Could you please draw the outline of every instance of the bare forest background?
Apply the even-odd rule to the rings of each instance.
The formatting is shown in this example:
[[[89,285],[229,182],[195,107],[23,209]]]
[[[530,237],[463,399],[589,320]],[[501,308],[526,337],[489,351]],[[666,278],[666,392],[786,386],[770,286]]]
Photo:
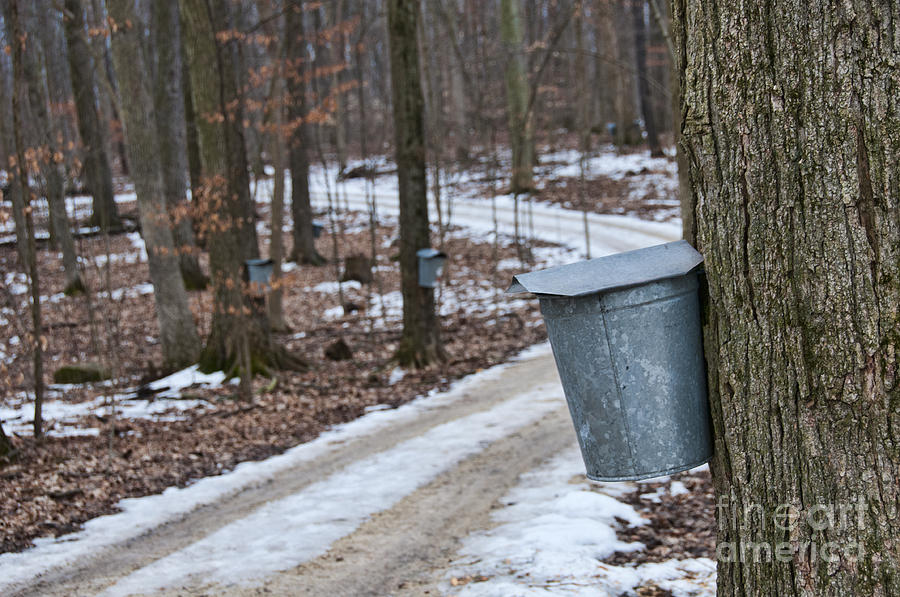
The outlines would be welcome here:
[[[174,2],[107,0],[4,0],[0,17],[0,222],[3,226],[2,322],[17,348],[0,362],[0,392],[26,396],[34,404],[33,437],[11,437],[0,428],[0,458],[50,458],[39,444],[47,429],[41,409],[48,386],[70,387],[70,396],[114,401],[118,390],[136,384],[146,393],[152,380],[191,366],[238,380],[232,414],[250,410],[254,393],[308,394],[314,387],[312,349],[337,362],[352,355],[364,364],[342,378],[354,397],[376,389],[395,365],[423,370],[421,383],[443,383],[542,338],[517,315],[487,336],[463,320],[441,321],[435,290],[418,285],[415,251],[428,246],[462,254],[467,243],[453,237],[447,222],[451,199],[447,190],[465,177],[493,195],[511,193],[518,204],[544,192],[533,176],[545,153],[559,148],[581,153],[581,180],[567,188],[566,205],[593,212],[584,163],[600,146],[626,152],[648,148],[656,158],[673,145],[672,46],[666,5],[656,0],[415,1],[185,0]],[[336,282],[342,314],[358,318],[330,328],[288,299],[289,274]],[[356,281],[372,296],[381,296],[385,286],[399,287],[403,302],[402,326],[377,326],[377,316],[343,293]],[[495,287],[502,258],[531,262],[531,249],[517,219],[513,246],[469,245]],[[375,187],[396,176],[400,200],[399,229],[387,229],[379,216]],[[335,183],[352,179],[366,180],[366,216],[355,224]],[[131,453],[112,407],[107,425],[108,459]],[[309,415],[320,426],[359,414],[364,401]],[[310,196],[310,171],[324,171],[328,208],[314,211]],[[263,258],[273,270],[269,283],[252,283],[248,261]],[[146,265],[120,259],[123,249],[137,247],[146,252]],[[175,481],[210,471],[221,463],[191,468]],[[260,447],[229,455],[232,460],[263,455]],[[125,298],[151,296],[153,302],[131,308]],[[149,275],[149,284],[134,291],[135,276]],[[314,432],[305,427],[284,445]],[[396,239],[382,247],[382,235]]]

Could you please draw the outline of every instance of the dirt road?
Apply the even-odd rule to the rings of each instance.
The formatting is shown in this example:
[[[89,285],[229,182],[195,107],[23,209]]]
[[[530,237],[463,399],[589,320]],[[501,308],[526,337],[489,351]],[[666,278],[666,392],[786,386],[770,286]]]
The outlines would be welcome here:
[[[546,352],[515,363],[452,399],[421,410],[421,415],[335,445],[316,459],[282,471],[264,484],[250,487],[122,544],[112,545],[64,567],[48,571],[36,580],[7,592],[12,595],[108,595],[142,594],[146,588],[160,588],[147,594],[196,595],[211,594],[387,595],[419,595],[439,580],[461,537],[488,524],[488,516],[498,499],[516,482],[518,475],[533,468],[574,441],[551,356]],[[466,425],[457,424],[474,416],[489,416],[496,411],[507,420],[512,412],[527,410],[531,403],[540,404],[532,416],[523,416],[521,426],[491,442],[476,438],[469,455],[404,496],[394,504],[367,517],[358,528],[322,548],[328,550],[247,585],[217,582],[203,575],[203,564],[198,564],[201,573],[174,580],[172,563],[190,560],[190,547],[287,497],[295,497],[340,474],[365,467],[373,455],[386,454],[437,430],[465,432]],[[349,494],[354,504],[367,499],[367,487],[359,487]],[[259,551],[256,545],[246,556],[252,559]],[[287,563],[301,557],[285,553]],[[271,539],[276,543],[281,539],[276,532]],[[238,541],[229,549],[241,549]]]
[[[102,543],[75,557],[48,559],[40,576],[16,580],[0,588],[3,595],[38,596],[163,594],[168,595],[434,595],[461,538],[490,525],[490,512],[522,474],[575,443],[551,354],[545,349],[453,391],[447,397],[413,403],[413,410],[352,436],[333,441],[310,457],[192,510],[125,541]],[[608,251],[623,250],[673,240],[672,227],[591,216],[591,243]],[[583,230],[580,214],[556,209],[546,215],[537,210],[533,228],[541,238],[579,243]],[[491,222],[490,204],[462,200],[456,207],[460,220]],[[379,199],[381,209],[395,209],[389,197]],[[501,220],[511,220],[510,209],[500,209]],[[363,198],[349,197],[348,202],[356,208]]]

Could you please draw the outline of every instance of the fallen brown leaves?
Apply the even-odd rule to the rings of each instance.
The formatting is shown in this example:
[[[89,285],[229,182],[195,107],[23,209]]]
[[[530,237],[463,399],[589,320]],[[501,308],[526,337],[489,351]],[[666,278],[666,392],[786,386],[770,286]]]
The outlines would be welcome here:
[[[186,389],[184,398],[204,398],[205,406],[181,413],[182,420],[118,419],[94,415],[79,420],[81,427],[101,429],[98,437],[49,437],[39,443],[29,436],[13,436],[16,460],[0,467],[0,552],[26,549],[36,537],[69,533],[93,517],[114,512],[120,499],[157,493],[171,486],[183,487],[202,477],[224,473],[244,461],[262,459],[312,439],[329,426],[352,420],[374,405],[397,406],[431,390],[447,388],[454,379],[501,362],[522,349],[545,338],[536,305],[510,313],[473,315],[461,310],[442,318],[442,333],[449,359],[441,365],[408,373],[391,386],[392,354],[399,340],[399,323],[381,324],[367,315],[365,289],[348,292],[344,298],[361,304],[361,310],[334,320],[322,320],[322,312],[339,304],[336,295],[304,290],[336,278],[335,268],[300,267],[285,276],[284,315],[293,332],[279,336],[281,343],[313,365],[307,373],[279,373],[276,385],[263,378],[255,379],[253,403],[235,401],[233,387]],[[120,379],[113,392],[137,385],[161,358],[152,294],[110,300],[95,294],[97,312],[112,316],[95,322],[93,331],[83,298],[68,298],[46,304],[48,377],[59,364],[97,357],[97,342]],[[452,257],[447,284],[470,279],[492,280],[491,245],[453,237],[445,249]],[[93,287],[127,288],[149,280],[146,263],[127,263],[123,260],[90,272]],[[389,241],[396,230],[380,227],[379,283],[386,294],[400,287]],[[63,284],[57,254],[41,251],[41,267],[46,271],[44,295],[53,292]],[[341,242],[341,256],[368,251],[368,231],[357,223]],[[209,291],[191,294],[200,331],[209,329]],[[80,402],[103,396],[102,388],[86,386],[66,391],[63,401]],[[333,362],[323,352],[341,336],[352,350],[352,359]],[[110,238],[111,254],[134,254],[136,250],[124,235]],[[100,239],[82,241],[82,255],[98,255],[106,252]],[[14,271],[15,249],[2,248],[0,256],[6,271]],[[14,374],[27,368],[27,357],[10,364]],[[514,257],[514,248],[501,248],[499,259]],[[14,335],[12,324],[0,332],[0,341]],[[28,386],[22,381],[10,385],[11,394]],[[320,241],[322,248],[331,246],[326,233]],[[508,282],[508,274],[500,275],[498,285]]]
[[[649,520],[649,524],[633,527],[622,524],[617,530],[618,539],[628,542],[641,542],[647,547],[642,551],[624,553],[617,552],[603,561],[616,565],[660,562],[672,559],[684,559],[702,557],[715,559],[715,500],[709,471],[694,473],[687,472],[674,475],[665,483],[639,483],[636,491],[618,499],[633,506],[641,515]],[[688,492],[675,495],[666,490],[672,480],[683,483]],[[659,499],[659,503],[640,496],[655,492]],[[666,595],[670,593],[650,593],[646,595]]]

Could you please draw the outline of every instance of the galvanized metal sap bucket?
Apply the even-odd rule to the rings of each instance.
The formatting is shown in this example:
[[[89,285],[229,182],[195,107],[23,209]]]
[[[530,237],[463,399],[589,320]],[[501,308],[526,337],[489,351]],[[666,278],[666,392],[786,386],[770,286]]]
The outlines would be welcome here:
[[[697,269],[704,258],[686,242],[680,241],[515,276],[509,292],[531,292],[537,294],[589,478],[601,481],[635,480],[679,472],[707,462],[712,454],[699,310]]]
[[[435,288],[437,284],[447,260],[447,254],[432,248],[425,248],[417,251],[418,265],[418,282],[420,287],[431,288]]]

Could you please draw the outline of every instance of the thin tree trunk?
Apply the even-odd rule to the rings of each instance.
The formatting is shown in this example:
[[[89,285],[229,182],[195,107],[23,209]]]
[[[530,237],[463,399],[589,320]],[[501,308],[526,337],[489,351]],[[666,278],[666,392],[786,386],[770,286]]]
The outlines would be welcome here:
[[[121,227],[118,211],[115,203],[111,171],[104,141],[104,137],[97,111],[96,87],[90,50],[87,43],[84,14],[81,0],[64,0],[65,13],[65,30],[68,49],[68,57],[79,130],[84,152],[84,172],[87,183],[93,197],[93,209],[92,222],[99,226],[104,230],[113,230]]]
[[[281,268],[284,255],[283,234],[285,183],[285,157],[284,106],[283,102],[284,86],[282,73],[284,65],[278,65],[276,79],[273,85],[274,104],[272,108],[274,112],[274,133],[271,137],[272,159],[274,169],[273,194],[271,200],[271,232],[269,256],[273,263],[273,288],[269,295],[268,310],[272,330],[278,332],[288,331],[288,326],[284,318],[283,305],[283,285]]]
[[[340,90],[344,70],[333,72],[331,83],[333,90],[335,104],[333,117],[335,125],[334,131],[335,149],[338,161],[339,172],[343,172],[347,165],[347,143],[346,110],[343,94]],[[344,62],[344,50],[346,42],[344,33],[339,33],[329,42],[330,58],[331,64],[336,67]],[[331,27],[337,27],[341,25],[346,13],[345,0],[332,0],[330,11],[331,15]]]
[[[291,175],[291,206],[293,221],[293,247],[290,260],[302,264],[323,265],[326,261],[316,250],[309,190],[309,158],[310,134],[309,127],[306,121],[306,82],[305,53],[303,47],[303,16],[302,5],[286,11],[286,57],[291,70],[286,76],[287,92],[289,100],[288,109],[289,126],[293,132],[288,141],[290,171]]]
[[[524,61],[522,57],[523,45],[522,28],[518,12],[518,3],[514,0],[501,0],[501,33],[506,61],[505,72],[509,135],[512,152],[512,165],[511,188],[514,193],[529,192],[533,186],[533,167],[534,161],[533,120],[528,113],[528,89]]]
[[[201,194],[203,173],[196,122],[196,116],[193,104],[190,75],[184,50],[183,38],[179,41],[182,58],[182,88],[185,119],[187,160],[192,203],[195,207]]]
[[[713,469],[718,505],[718,595],[723,596],[884,596],[900,594],[900,414],[897,356],[900,345],[900,172],[895,165],[900,161],[900,79],[893,59],[900,51],[895,28],[900,19],[900,4],[859,0],[838,7],[820,0],[787,6],[707,0],[674,0],[673,25],[682,90],[683,143],[690,157],[690,180],[697,211],[697,244],[704,254],[708,291],[704,333],[716,446]]]
[[[576,99],[577,122],[576,127],[579,140],[579,203],[582,211],[586,253],[586,258],[591,259],[591,251],[590,232],[588,214],[589,209],[586,190],[586,163],[590,149],[591,132],[587,88],[586,55],[584,39],[584,0],[580,0],[576,6],[575,27],[576,44],[575,67]]]
[[[401,365],[422,367],[445,358],[441,343],[433,289],[419,286],[417,250],[430,246],[428,217],[424,122],[424,100],[421,87],[417,41],[418,21],[420,17],[419,0],[388,0],[388,28],[390,52],[392,94],[400,210],[400,261],[403,302],[403,331],[396,358]]]
[[[441,148],[445,141],[447,131],[443,116],[443,105],[439,98],[440,86],[434,53],[430,40],[429,31],[434,29],[426,25],[432,20],[426,10],[419,22],[418,47],[424,62],[427,66],[423,75],[426,122],[426,153],[431,155],[432,194],[434,201],[438,234],[438,248],[444,249],[445,225],[443,218],[441,187]]]
[[[28,52],[27,37],[21,23],[20,0],[10,0],[5,15],[8,20],[8,29],[12,34],[13,92],[12,96],[13,128],[16,157],[15,164],[15,180],[11,182],[19,186],[22,199],[20,219],[24,220],[24,236],[17,239],[18,243],[26,247],[26,260],[31,303],[32,330],[31,347],[32,353],[34,397],[33,433],[35,438],[43,438],[43,427],[42,410],[44,393],[43,362],[44,341],[40,297],[40,280],[37,259],[33,213],[31,206],[31,193],[28,180],[28,164],[24,142],[22,114],[22,101],[26,86],[25,75],[26,68],[24,55]]]
[[[454,49],[449,58],[448,96],[450,105],[449,114],[453,135],[454,150],[453,155],[458,161],[467,161],[469,157],[468,108],[466,98],[465,64],[459,50],[456,1],[449,8],[443,4],[443,0],[433,0],[439,13],[443,20]]]
[[[62,137],[61,131],[56,131],[50,111],[50,96],[45,71],[45,63],[43,50],[35,36],[30,36],[22,55],[22,69],[27,92],[28,105],[33,119],[33,128],[41,146],[35,159],[44,182],[43,189],[49,207],[51,242],[62,251],[65,276],[64,291],[68,294],[77,294],[85,289],[79,273],[73,237],[66,212],[64,194],[63,154],[58,144],[58,137]],[[20,19],[27,19],[32,25],[24,30],[38,26],[34,7],[28,7],[18,15]]]
[[[124,131],[140,213],[143,237],[147,247],[148,261],[156,302],[164,367],[171,369],[183,367],[196,361],[200,350],[200,343],[181,275],[172,233],[162,168],[160,147],[151,84],[145,75],[147,67],[141,41],[142,26],[135,14],[130,0],[110,0],[109,5],[110,16],[118,23],[131,22],[132,26],[123,25],[112,35],[112,49],[119,80]]]
[[[197,290],[205,288],[208,281],[199,264],[191,214],[186,198],[188,181],[185,166],[187,162],[187,148],[184,94],[181,87],[182,69],[180,22],[177,6],[169,2],[154,2],[152,6],[153,13],[157,67],[154,98],[156,113],[161,116],[156,119],[160,164],[165,190],[167,205],[173,221],[173,238],[178,256],[181,274],[187,290]]]
[[[651,103],[650,88],[648,78],[646,41],[647,37],[647,27],[645,21],[645,0],[630,0],[632,5],[634,52],[635,58],[639,103],[647,136],[647,141],[652,157],[660,157],[664,155],[660,144],[653,109]]]
[[[632,31],[632,16],[621,3],[613,3],[602,0],[597,0],[595,6],[601,25],[599,33],[602,53],[606,58],[601,66],[606,75],[604,79],[608,81],[609,91],[607,98],[611,104],[611,114],[615,128],[611,135],[611,141],[618,147],[632,145],[639,142],[638,132],[634,124],[636,117],[636,88],[629,64],[635,64],[632,55],[634,47],[631,37]]]
[[[95,64],[97,76],[105,77],[108,83],[107,89],[111,90],[112,95],[118,95],[118,85],[115,75],[109,46],[103,36],[98,36],[96,47],[99,55],[103,58],[102,64]],[[123,135],[118,135],[111,145],[119,160],[121,173],[124,176],[128,176],[130,172]],[[104,15],[104,0],[91,0],[92,12],[96,21],[93,26],[103,29],[108,25]],[[110,97],[108,107],[110,119],[121,128],[121,119],[116,102]]]

